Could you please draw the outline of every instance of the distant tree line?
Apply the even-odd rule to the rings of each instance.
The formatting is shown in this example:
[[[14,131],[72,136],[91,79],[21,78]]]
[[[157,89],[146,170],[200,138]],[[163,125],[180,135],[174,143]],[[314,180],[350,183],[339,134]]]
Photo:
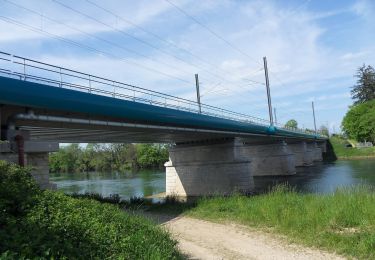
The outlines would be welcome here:
[[[295,119],[291,119],[287,121],[284,127],[292,129],[298,129],[298,123]],[[318,130],[319,133],[325,135],[325,136],[329,136],[329,131],[327,126],[322,125]],[[304,129],[303,129],[306,133],[315,134],[315,130],[306,128]]]
[[[59,151],[52,153],[49,158],[50,172],[79,172],[102,171],[123,171],[131,169],[144,168],[161,168],[168,159],[168,148],[166,145],[154,144],[88,144],[85,148],[77,144],[70,144],[59,149]]]

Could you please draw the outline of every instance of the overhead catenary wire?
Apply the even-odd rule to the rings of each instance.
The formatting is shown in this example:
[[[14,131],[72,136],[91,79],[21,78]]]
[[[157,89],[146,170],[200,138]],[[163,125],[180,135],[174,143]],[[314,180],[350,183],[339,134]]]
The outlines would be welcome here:
[[[31,31],[56,39],[74,46],[88,50],[91,52],[97,53],[107,57],[116,59],[139,67],[154,73],[158,74],[186,83],[190,85],[192,84],[191,82],[186,80],[160,71],[143,65],[125,58],[116,56],[112,54],[95,48],[66,38],[52,33],[41,30],[35,27],[15,20],[4,16],[0,16],[0,19],[4,21],[18,26]]]
[[[198,69],[199,70],[203,71],[212,76],[228,82],[228,80],[220,75],[212,73],[211,71],[204,68],[202,68],[191,62],[185,60],[160,48],[159,47],[131,34],[124,31],[118,29],[113,26],[101,21],[98,19],[76,9],[58,0],[50,0],[69,10],[98,23],[122,34],[150,47],[151,48],[161,52],[178,60],[182,62]]]
[[[206,60],[201,58],[200,56],[196,55],[187,49],[181,47],[174,43],[167,40],[155,33],[150,31],[139,25],[127,19],[126,19],[112,11],[107,8],[106,8],[91,0],[85,0],[85,1],[103,11],[113,16],[117,19],[119,19],[125,22],[126,23],[131,25],[145,33],[151,35],[160,41],[165,43],[170,46],[174,48],[182,51],[188,54],[196,59],[200,61],[200,63],[205,64],[216,70],[220,70],[223,71],[222,69],[218,68],[218,66]],[[255,70],[256,73],[259,70]],[[260,69],[263,70],[263,67]]]
[[[120,58],[105,51],[104,52],[100,50],[81,43],[77,42],[67,39],[55,34],[49,33],[43,30],[43,18],[57,23],[66,26],[71,29],[79,32],[112,45],[123,49],[127,51],[132,52],[130,49],[127,49],[115,43],[83,31],[74,27],[58,21],[34,10],[19,5],[7,0],[3,0],[20,8],[41,16],[41,29],[21,23],[13,20],[13,24],[15,24],[19,26],[23,25],[22,27],[32,31],[53,37],[56,39],[61,40],[70,44],[72,44],[78,47],[89,49],[90,51],[94,51],[106,56],[117,58]],[[190,84],[190,82],[185,80],[154,69],[149,68],[143,65],[137,63],[133,61],[130,61],[124,58],[119,59],[129,62],[144,69],[170,77],[186,83]],[[226,89],[215,91],[213,92],[225,91],[229,91],[227,87]],[[241,93],[233,89],[229,89],[235,93]],[[262,70],[262,68],[253,71],[253,73]],[[253,81],[255,83],[263,85],[264,83]],[[146,58],[148,57],[142,54],[138,53],[136,54],[141,55]],[[226,82],[230,82],[226,79],[222,78]],[[249,86],[238,86],[242,88]],[[13,19],[9,18],[8,22]]]
[[[182,51],[188,54],[198,60],[203,64],[209,65],[213,68],[217,68],[217,65],[214,64],[206,60],[201,58],[200,56],[196,55],[187,49],[181,47],[174,43],[167,40],[155,33],[150,31],[139,25],[127,19],[126,19],[112,11],[90,0],[85,0],[85,1],[98,8],[102,10],[127,23],[144,32],[151,35],[157,39],[163,42],[172,47]]]
[[[32,9],[26,7],[13,2],[8,0],[2,0],[16,7],[27,11],[40,16],[48,20],[57,24],[62,25],[70,29],[78,32],[93,38],[100,41],[104,42],[115,47],[137,55],[144,58],[152,61],[156,63],[164,64],[164,65],[176,70],[176,67],[167,63],[158,60],[131,49],[125,47],[112,41],[106,39],[86,32],[82,30],[52,18]],[[181,70],[178,70],[186,74],[189,73],[180,69]]]
[[[217,38],[224,42],[227,45],[238,52],[239,53],[245,56],[256,63],[257,63],[260,65],[262,65],[262,63],[258,61],[246,53],[220,35],[210,28],[188,13],[181,8],[177,5],[172,2],[173,1],[168,0],[164,0],[176,9],[187,17],[192,20],[199,25],[205,29]]]
[[[139,52],[132,50],[121,45],[100,37],[86,32],[82,30],[62,22],[47,16],[46,15],[39,12],[26,7],[8,0],[2,0],[16,7],[27,11],[40,16],[41,18],[41,31],[45,31],[43,29],[43,18],[55,23],[62,25],[70,29],[78,32],[98,40],[126,51],[151,60],[154,62],[158,62],[174,69],[176,69],[175,66],[171,66],[171,65],[164,62],[158,61],[143,54]],[[226,79],[222,77],[214,75],[215,76],[219,78],[220,78],[226,82],[230,82],[231,80]],[[253,74],[254,73],[256,73],[259,69],[258,70],[254,70]],[[166,72],[162,74],[166,75]],[[37,29],[36,27],[33,29]]]
[[[227,45],[234,50],[250,59],[258,64],[262,65],[262,63],[258,61],[236,46],[219,34],[190,14],[174,3],[170,0],[163,0],[168,3],[181,13],[183,14],[190,19],[210,33],[217,38],[222,41]],[[300,8],[307,3],[311,1],[312,0],[306,0],[301,4],[294,8],[292,13],[299,9]],[[283,82],[280,79],[272,70],[268,71],[279,81],[282,86],[284,86]],[[281,18],[284,19],[289,16],[285,16]]]

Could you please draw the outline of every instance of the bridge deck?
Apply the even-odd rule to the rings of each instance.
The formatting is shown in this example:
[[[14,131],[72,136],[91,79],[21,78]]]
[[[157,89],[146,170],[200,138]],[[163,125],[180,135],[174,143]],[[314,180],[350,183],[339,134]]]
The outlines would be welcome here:
[[[262,125],[251,122],[245,122],[190,112],[115,98],[32,82],[5,77],[0,77],[0,104],[37,109],[37,111],[46,111],[51,120],[43,120],[39,118],[21,118],[17,119],[17,125],[23,129],[30,130],[35,138],[42,139],[55,138],[65,141],[124,141],[175,142],[189,140],[242,136],[252,136],[256,135],[308,139],[324,138],[319,136]],[[65,118],[73,115],[85,121],[61,121],[57,118],[62,114]],[[102,122],[113,122],[106,124]]]

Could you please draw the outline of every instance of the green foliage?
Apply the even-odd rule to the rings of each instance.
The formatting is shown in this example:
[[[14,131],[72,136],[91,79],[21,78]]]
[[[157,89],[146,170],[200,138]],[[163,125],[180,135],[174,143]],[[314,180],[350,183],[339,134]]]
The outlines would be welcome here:
[[[329,137],[329,130],[327,126],[322,125],[319,130],[320,133],[325,136]]]
[[[146,168],[156,166],[160,167],[161,166],[168,160],[168,151],[165,146],[161,145],[141,144],[140,144],[136,147],[137,155],[137,159],[138,165],[142,168]]]
[[[9,164],[4,161],[0,161],[0,232],[1,233],[2,228],[6,221],[10,221],[15,218],[22,215],[28,209],[34,205],[36,201],[35,196],[37,196],[40,192],[37,186],[31,176],[27,168],[22,168],[12,164]]]
[[[67,146],[61,147],[59,151],[51,154],[50,157],[50,168],[51,172],[78,172],[101,171],[124,171],[133,168],[150,168],[161,167],[168,159],[168,151],[166,145],[148,144],[89,144],[84,148],[80,147],[76,144],[72,144]]]
[[[241,224],[263,228],[287,235],[294,242],[303,243],[309,246],[315,246],[331,250],[346,255],[363,259],[375,259],[375,189],[365,186],[361,186],[338,190],[333,194],[300,194],[285,186],[279,186],[269,193],[264,195],[249,197],[238,195],[230,197],[221,197],[200,200],[195,208],[190,209],[187,214],[194,217],[217,221],[234,221]]]
[[[140,259],[177,259],[181,258],[176,248],[176,242],[169,237],[168,233],[141,217],[128,214],[116,206],[100,203],[91,199],[75,199],[58,192],[46,191],[39,190],[26,170],[0,161],[1,176],[0,204],[2,212],[0,216],[0,258],[5,259]]]
[[[354,139],[358,141],[370,141],[375,142],[375,99],[370,101],[355,105],[351,107],[345,116],[342,123],[342,127],[344,131],[348,136],[350,138]]]
[[[371,66],[367,66],[367,68],[365,64],[364,65],[360,67],[357,71],[356,77],[358,78],[357,83],[352,89],[351,92],[353,100],[355,100],[355,104],[358,104],[366,102],[375,99],[375,71],[373,67]]]
[[[372,147],[357,149],[358,148],[348,147],[350,144],[347,139],[344,138],[339,136],[332,136],[330,139],[331,144],[332,144],[335,155],[339,158],[345,158],[366,157],[375,157],[375,147]]]
[[[60,149],[59,152],[53,153],[51,154],[49,158],[51,171],[55,171],[68,172],[74,171],[79,163],[80,157],[82,153],[82,151],[78,144],[71,144]]]
[[[286,122],[285,127],[292,128],[298,128],[298,124],[296,120],[292,119],[290,119],[290,120]]]

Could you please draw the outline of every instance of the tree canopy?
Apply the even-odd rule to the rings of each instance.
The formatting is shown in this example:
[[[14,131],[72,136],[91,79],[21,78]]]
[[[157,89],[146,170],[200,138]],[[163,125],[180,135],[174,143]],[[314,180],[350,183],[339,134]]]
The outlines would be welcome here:
[[[347,136],[358,141],[370,141],[375,142],[375,98],[373,100],[351,106],[349,110],[346,114],[344,118],[342,123],[342,127]]]
[[[357,73],[355,76],[357,79],[358,77],[356,85],[352,87],[351,93],[353,101],[354,99],[354,104],[365,103],[363,102],[369,101],[373,99],[375,99],[375,71],[373,67],[369,65],[367,67],[364,63],[364,65],[358,68]]]
[[[321,125],[320,130],[319,128],[320,133],[326,136],[329,136],[329,130],[327,126],[323,125]]]
[[[285,127],[292,128],[297,128],[298,126],[298,124],[296,120],[294,119],[290,119],[290,120],[286,122]]]
[[[49,158],[50,170],[53,172],[78,172],[101,171],[124,171],[133,168],[144,168],[161,167],[168,159],[168,150],[166,145],[150,144],[89,144],[85,147],[81,147],[76,143],[60,148],[58,152],[52,153]]]

